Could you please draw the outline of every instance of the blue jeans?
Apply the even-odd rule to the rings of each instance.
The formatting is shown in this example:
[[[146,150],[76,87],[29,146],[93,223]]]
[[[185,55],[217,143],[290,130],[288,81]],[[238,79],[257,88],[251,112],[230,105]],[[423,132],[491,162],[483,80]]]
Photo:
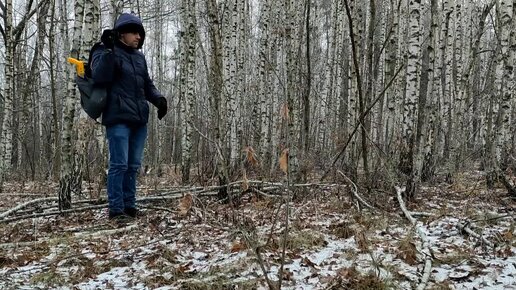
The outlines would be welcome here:
[[[109,167],[107,185],[107,189],[109,204],[109,210],[110,214],[116,214],[123,213],[125,208],[136,208],[136,176],[141,164],[145,142],[147,134],[147,126],[130,126],[123,124],[117,124],[106,128],[106,132],[109,148]]]

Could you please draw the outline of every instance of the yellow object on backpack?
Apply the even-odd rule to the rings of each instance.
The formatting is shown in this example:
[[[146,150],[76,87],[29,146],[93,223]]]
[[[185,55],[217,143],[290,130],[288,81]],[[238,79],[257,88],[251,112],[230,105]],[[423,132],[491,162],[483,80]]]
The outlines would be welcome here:
[[[74,65],[75,65],[77,74],[80,77],[84,77],[85,73],[85,62],[71,57],[67,58],[68,62]]]

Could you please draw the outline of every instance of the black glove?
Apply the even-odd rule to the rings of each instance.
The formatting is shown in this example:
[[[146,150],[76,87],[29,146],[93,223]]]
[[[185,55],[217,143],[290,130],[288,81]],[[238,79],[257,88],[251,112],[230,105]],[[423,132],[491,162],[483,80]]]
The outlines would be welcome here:
[[[106,29],[105,31],[104,29],[102,36],[101,35],[101,40],[105,47],[112,49],[114,48],[115,41],[117,38],[117,34],[116,30]]]
[[[159,97],[156,103],[156,107],[158,108],[158,119],[161,120],[167,113],[168,106],[167,105],[167,100],[163,97]]]

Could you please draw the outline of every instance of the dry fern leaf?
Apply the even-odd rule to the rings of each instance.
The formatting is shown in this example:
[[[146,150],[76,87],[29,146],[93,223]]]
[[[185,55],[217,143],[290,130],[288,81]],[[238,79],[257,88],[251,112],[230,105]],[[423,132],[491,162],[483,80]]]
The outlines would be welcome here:
[[[248,146],[244,148],[244,150],[246,153],[246,158],[250,165],[255,166],[259,164],[258,160],[257,159],[255,151],[251,146]]]
[[[179,207],[179,215],[182,216],[186,216],[192,207],[193,203],[193,197],[191,194],[187,194],[180,200]]]

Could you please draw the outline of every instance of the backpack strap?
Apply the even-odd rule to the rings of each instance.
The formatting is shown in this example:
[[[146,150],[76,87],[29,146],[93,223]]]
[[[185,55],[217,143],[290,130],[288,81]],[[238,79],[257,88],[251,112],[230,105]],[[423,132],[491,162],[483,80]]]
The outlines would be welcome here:
[[[98,42],[94,44],[90,50],[87,64],[85,68],[85,74],[86,76],[91,78],[92,76],[91,66],[93,54],[95,50],[97,50],[102,44],[102,42]]]

